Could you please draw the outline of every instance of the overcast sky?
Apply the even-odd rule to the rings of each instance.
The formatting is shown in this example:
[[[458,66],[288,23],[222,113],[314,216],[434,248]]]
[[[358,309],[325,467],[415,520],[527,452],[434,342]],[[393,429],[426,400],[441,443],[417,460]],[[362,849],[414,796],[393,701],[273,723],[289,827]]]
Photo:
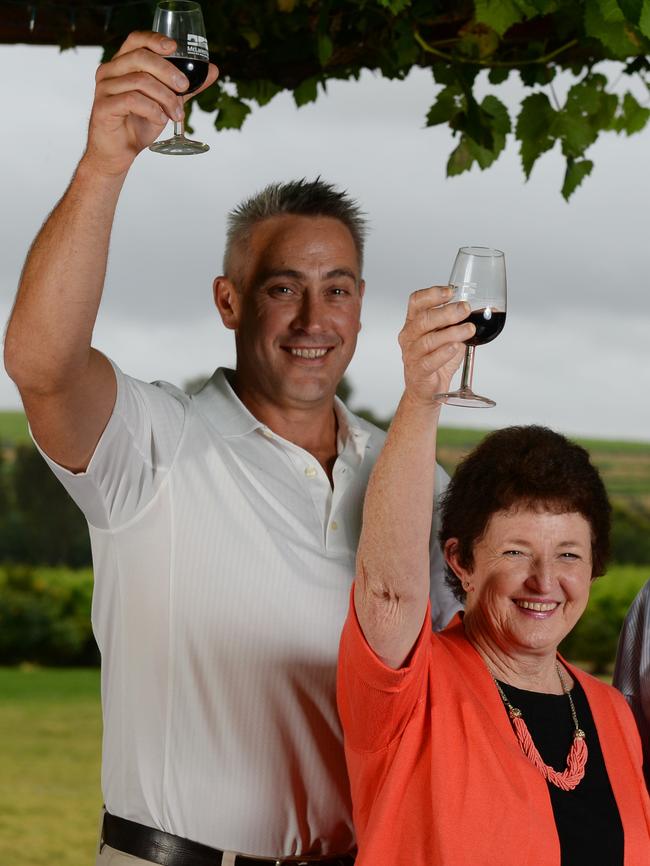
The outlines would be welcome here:
[[[567,205],[559,194],[564,166],[557,150],[541,158],[528,184],[524,183],[514,139],[492,169],[446,180],[444,168],[454,141],[446,128],[424,129],[424,116],[437,91],[429,73],[417,70],[404,82],[388,82],[364,73],[360,82],[333,82],[316,103],[297,110],[290,95],[282,94],[247,118],[243,131],[215,132],[210,116],[194,111],[195,135],[212,146],[207,155],[182,158],[143,153],[128,178],[117,214],[104,299],[94,342],[127,372],[144,380],[163,379],[178,383],[233,361],[232,334],[224,330],[212,305],[211,282],[220,271],[226,210],[270,181],[319,175],[345,188],[363,204],[371,223],[365,270],[367,289],[359,347],[349,370],[353,407],[368,406],[382,416],[392,412],[401,393],[402,373],[396,338],[411,290],[446,281],[458,246],[469,244],[494,246],[506,251],[509,301],[506,329],[495,342],[476,351],[475,390],[497,400],[496,409],[444,408],[443,423],[453,426],[497,427],[513,423],[544,423],[569,434],[650,441],[650,244],[648,226],[650,128],[631,138],[605,135],[590,152],[596,168]],[[64,189],[83,147],[99,50],[90,48],[60,54],[56,48],[0,46],[0,75],[6,83],[20,74],[20,86],[3,88],[3,155],[0,165],[1,206],[0,315],[7,319],[26,251],[41,222]],[[18,408],[18,393],[4,372],[0,373],[0,408]],[[517,105],[521,90],[513,83],[496,90],[511,108]]]

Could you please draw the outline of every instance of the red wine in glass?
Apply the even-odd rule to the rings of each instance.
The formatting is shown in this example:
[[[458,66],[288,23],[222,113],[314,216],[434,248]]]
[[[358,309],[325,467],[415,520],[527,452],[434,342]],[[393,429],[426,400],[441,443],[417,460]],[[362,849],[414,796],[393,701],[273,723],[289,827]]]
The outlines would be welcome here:
[[[489,343],[502,332],[506,318],[506,286],[505,257],[502,251],[484,247],[462,247],[458,251],[450,277],[449,284],[454,290],[453,302],[464,301],[470,305],[470,313],[464,321],[475,325],[475,334],[465,342],[466,347],[460,386],[457,390],[434,396],[441,401],[453,405],[471,407],[491,407],[496,405],[492,399],[474,393],[472,386],[475,347]]]
[[[188,95],[200,88],[205,81],[208,75],[209,63],[206,61],[174,56],[165,58],[185,75],[189,81],[189,86],[186,90],[182,91],[182,95]]]
[[[191,94],[201,87],[208,75],[209,55],[204,23],[200,4],[188,0],[162,0],[157,5],[154,17],[153,30],[163,34],[176,42],[176,54],[164,58],[186,75],[189,81],[189,86],[181,95]],[[209,145],[189,139],[184,135],[184,120],[174,122],[174,134],[171,138],[155,142],[149,147],[153,152],[174,155],[189,155],[203,153],[209,150]]]
[[[463,323],[468,322],[475,325],[476,331],[474,336],[465,342],[465,345],[472,346],[484,345],[495,339],[501,332],[505,326],[506,316],[506,312],[494,310],[488,306],[481,309],[473,310]]]

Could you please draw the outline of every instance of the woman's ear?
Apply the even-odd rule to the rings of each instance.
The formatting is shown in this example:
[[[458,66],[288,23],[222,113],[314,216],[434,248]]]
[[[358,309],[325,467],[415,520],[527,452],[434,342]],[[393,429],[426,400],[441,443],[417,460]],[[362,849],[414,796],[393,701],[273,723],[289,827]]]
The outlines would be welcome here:
[[[447,564],[462,583],[463,589],[467,592],[473,591],[473,587],[471,581],[472,572],[462,566],[459,559],[459,543],[457,538],[449,538],[445,543],[443,553]]]

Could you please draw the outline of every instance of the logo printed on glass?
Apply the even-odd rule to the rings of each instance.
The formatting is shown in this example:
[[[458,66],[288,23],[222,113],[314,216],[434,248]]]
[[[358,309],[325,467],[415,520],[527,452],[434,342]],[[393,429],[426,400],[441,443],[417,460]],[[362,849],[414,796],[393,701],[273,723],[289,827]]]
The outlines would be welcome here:
[[[477,292],[477,282],[466,282],[464,283],[450,283],[450,287],[454,290],[455,296],[454,300],[460,301],[473,298]]]
[[[208,43],[206,38],[200,35],[192,34],[187,34],[187,56],[196,58],[196,59],[208,62],[209,58]]]

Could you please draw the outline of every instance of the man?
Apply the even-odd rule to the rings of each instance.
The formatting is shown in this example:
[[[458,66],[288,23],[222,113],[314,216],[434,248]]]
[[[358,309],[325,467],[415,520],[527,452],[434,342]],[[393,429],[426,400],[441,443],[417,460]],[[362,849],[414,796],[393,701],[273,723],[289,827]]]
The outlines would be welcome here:
[[[109,238],[119,193],[132,161],[182,109],[180,74],[165,59],[175,45],[156,33],[130,35],[112,62],[100,67],[86,150],[68,190],[44,226],[29,254],[6,339],[6,367],[20,390],[34,437],[53,469],[84,512],[90,525],[95,573],[93,625],[102,654],[104,729],[102,786],[107,810],[98,863],[133,863],[133,858],[175,866],[282,862],[351,863],[354,842],[340,728],[335,706],[336,654],[352,581],[365,484],[384,435],[335,401],[335,389],[353,354],[361,321],[363,221],[355,204],[327,184],[299,182],[272,186],[231,213],[223,274],[214,281],[215,302],[224,324],[236,333],[237,371],[218,371],[198,396],[191,398],[167,384],[149,385],[126,376],[89,344],[103,288]],[[433,605],[436,626],[442,627],[458,607],[442,584],[439,553]],[[218,74],[212,66],[206,87]]]
[[[650,792],[650,579],[639,591],[626,616],[620,636],[613,679],[613,684],[623,693],[634,714],[642,741],[644,757],[644,770],[647,788]]]

